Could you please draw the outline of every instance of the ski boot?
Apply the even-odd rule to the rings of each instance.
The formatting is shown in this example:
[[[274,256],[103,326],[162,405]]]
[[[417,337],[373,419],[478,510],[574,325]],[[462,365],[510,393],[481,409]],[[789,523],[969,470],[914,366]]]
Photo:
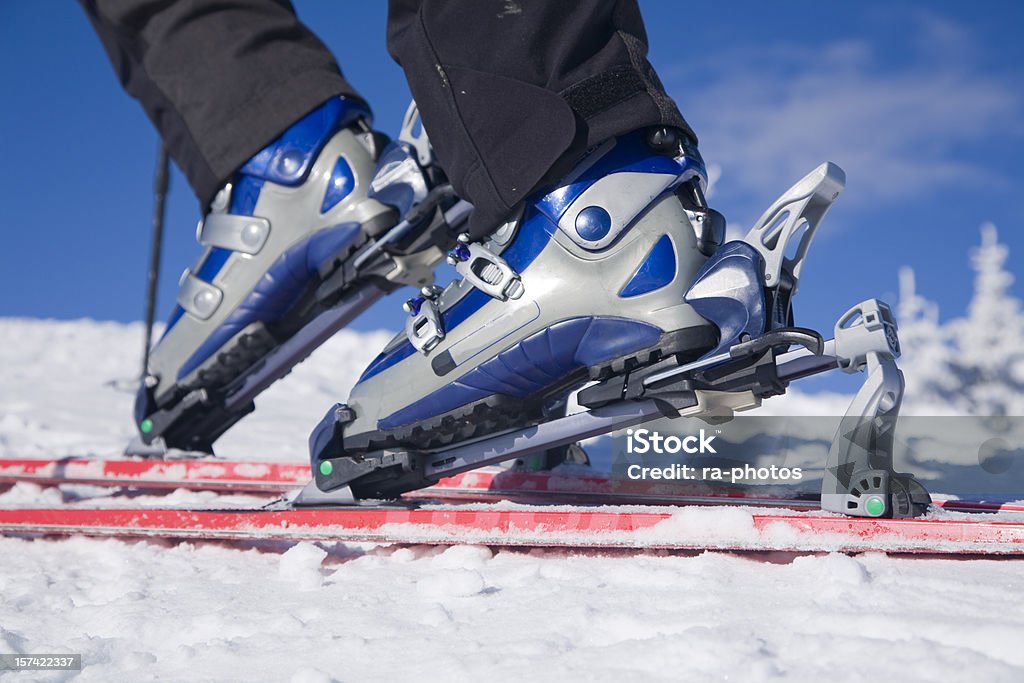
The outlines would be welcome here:
[[[322,497],[306,488],[304,501],[329,502],[331,491],[360,498],[386,498],[433,483],[417,464],[417,453],[470,441],[503,430],[541,424],[564,402],[565,397],[588,381],[604,379],[672,357],[691,361],[716,346],[719,331],[682,299],[685,291],[707,258],[723,240],[724,220],[704,204],[705,169],[693,142],[675,130],[660,128],[635,132],[609,141],[588,153],[562,182],[525,200],[513,217],[480,242],[463,233],[448,259],[462,279],[408,301],[405,331],[394,338],[364,372],[345,405],[334,406],[309,438],[314,482]]]
[[[135,416],[141,439],[129,446],[129,453],[150,454],[169,448],[210,453],[215,439],[255,407],[251,399],[383,295],[405,284],[430,285],[433,265],[444,256],[445,243],[429,244],[441,225],[426,209],[429,183],[436,180],[419,162],[429,149],[424,139],[383,147],[387,140],[369,128],[370,113],[361,103],[338,96],[307,115],[247,162],[218,194],[197,230],[197,240],[206,248],[194,266],[182,273],[176,304],[162,337],[150,354],[148,372],[136,398]],[[407,113],[406,131],[415,128],[415,106]],[[433,232],[409,228],[430,221]]]

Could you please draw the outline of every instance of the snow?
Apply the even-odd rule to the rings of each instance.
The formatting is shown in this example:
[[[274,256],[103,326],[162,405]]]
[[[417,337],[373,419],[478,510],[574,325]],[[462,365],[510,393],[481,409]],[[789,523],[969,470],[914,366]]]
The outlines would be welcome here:
[[[464,545],[447,548],[265,542],[247,545],[85,539],[39,540],[0,538],[0,653],[82,653],[84,671],[24,674],[24,680],[340,681],[421,678],[429,680],[812,680],[849,681],[946,679],[952,670],[989,682],[1024,680],[1024,575],[1019,561],[907,558],[887,555],[708,553],[634,555],[619,552],[519,551]],[[8,456],[117,455],[133,431],[129,418],[143,328],[107,322],[0,319],[0,453]],[[997,317],[1004,329],[1020,329],[1020,304],[1008,300],[1002,268],[1006,255],[988,228],[975,257],[979,300],[962,320],[940,323],[936,308],[914,293],[904,274],[906,371],[912,382],[907,410],[961,412],[963,404],[949,405],[939,371],[910,359],[911,351],[932,363],[951,363],[957,350],[967,353],[958,381],[993,410],[1019,411],[1019,372],[998,373],[998,368],[1024,368],[1019,346],[964,331]],[[224,458],[304,461],[307,433],[332,403],[340,399],[389,334],[343,332],[258,400],[259,410],[218,444]],[[741,537],[752,532],[749,514],[739,509],[694,509],[676,520],[694,534],[707,527]],[[95,488],[46,489],[21,483],[0,496],[0,505],[56,505],[69,498],[87,506]],[[765,405],[773,414],[841,414],[850,397],[794,394]],[[247,505],[250,498],[178,491],[158,500],[175,505]]]
[[[302,542],[295,545],[282,554],[278,571],[278,578],[293,584],[300,590],[315,590],[321,586],[323,582],[321,567],[323,561],[328,555],[327,551],[311,543]]]
[[[73,651],[86,655],[81,681],[132,680],[378,680],[418,677],[430,680],[743,680],[889,680],[896,665],[905,680],[938,680],[954,669],[991,682],[1020,680],[1024,655],[1018,644],[1024,627],[1020,609],[1005,609],[1019,600],[1024,582],[1017,563],[994,561],[902,560],[875,554],[763,558],[709,553],[686,556],[637,556],[492,551],[473,547],[403,549],[297,546],[290,550],[72,539],[53,542],[7,540],[0,583],[3,650],[32,652]]]
[[[90,321],[60,321],[5,318],[0,323],[0,453],[25,457],[64,454],[118,456],[135,432],[130,419],[141,356],[143,325]],[[216,444],[223,455],[242,454],[246,460],[305,460],[308,434],[332,404],[344,398],[362,370],[391,337],[390,332],[357,333],[343,330],[320,348],[313,359],[297,367],[285,382],[275,385],[257,399],[258,412],[245,420],[246,430],[231,430]]]

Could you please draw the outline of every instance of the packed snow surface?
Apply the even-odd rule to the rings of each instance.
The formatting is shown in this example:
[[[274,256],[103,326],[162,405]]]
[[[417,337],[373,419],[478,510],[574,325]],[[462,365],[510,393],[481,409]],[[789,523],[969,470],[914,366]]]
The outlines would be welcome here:
[[[360,545],[263,543],[249,546],[77,539],[54,541],[0,538],[0,653],[82,653],[84,671],[23,674],[25,680],[337,681],[418,678],[429,680],[795,680],[866,681],[887,679],[936,680],[966,670],[978,681],[1018,681],[1024,679],[1024,572],[1017,561],[895,558],[883,555],[646,554],[495,550],[475,546],[390,548]],[[64,322],[0,319],[0,453],[10,456],[116,455],[133,432],[129,418],[142,326],[86,321]],[[332,403],[342,397],[387,335],[342,333],[259,400],[259,410],[219,443],[223,458],[303,460],[307,432]],[[60,504],[61,492],[22,484],[0,495],[0,506]],[[162,499],[167,505],[211,504],[212,494],[179,492]],[[707,523],[729,527],[734,510],[700,510]],[[795,394],[791,409],[823,403]],[[247,504],[243,496],[223,504]],[[72,492],[88,497],[88,486]]]
[[[75,539],[55,542],[4,540],[0,647],[7,652],[81,652],[87,665],[78,680],[278,681],[443,680],[592,680],[889,681],[896,667],[900,680],[944,680],[952,672],[970,672],[972,680],[1018,682],[1024,669],[1024,616],[1018,608],[1024,583],[1018,563],[834,555],[768,558],[706,553],[692,556],[581,555],[550,552],[507,552],[478,547],[375,549],[311,545],[242,549],[220,546]]]

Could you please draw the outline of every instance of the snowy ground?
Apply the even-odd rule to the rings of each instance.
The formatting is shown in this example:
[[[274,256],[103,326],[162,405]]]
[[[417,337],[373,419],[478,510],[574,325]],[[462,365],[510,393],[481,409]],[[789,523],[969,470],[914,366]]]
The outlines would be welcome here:
[[[0,653],[82,653],[85,667],[75,680],[330,681],[420,677],[429,680],[781,680],[934,680],[956,670],[984,682],[1024,680],[1024,612],[1024,574],[1020,562],[891,558],[883,555],[755,556],[708,554],[670,556],[497,551],[474,547],[393,549],[342,545],[265,545],[242,549],[220,545],[95,540],[35,541],[0,538]],[[141,326],[84,321],[60,322],[0,319],[0,453],[5,455],[116,454],[131,434],[129,385],[137,370]],[[222,457],[304,459],[307,432],[333,401],[343,398],[358,373],[389,335],[341,334],[259,401],[259,410],[220,442]],[[0,496],[0,506],[45,500],[57,492],[20,486]],[[841,404],[842,399],[796,397],[772,410]],[[9,674],[4,680],[70,680],[74,675]]]

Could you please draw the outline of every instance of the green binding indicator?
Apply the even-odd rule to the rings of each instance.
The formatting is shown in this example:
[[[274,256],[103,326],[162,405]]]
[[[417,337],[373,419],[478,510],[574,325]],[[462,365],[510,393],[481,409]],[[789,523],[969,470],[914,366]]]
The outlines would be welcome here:
[[[865,509],[870,516],[876,517],[882,515],[885,511],[885,504],[883,500],[876,496],[877,497],[872,497],[867,500],[865,505]]]

